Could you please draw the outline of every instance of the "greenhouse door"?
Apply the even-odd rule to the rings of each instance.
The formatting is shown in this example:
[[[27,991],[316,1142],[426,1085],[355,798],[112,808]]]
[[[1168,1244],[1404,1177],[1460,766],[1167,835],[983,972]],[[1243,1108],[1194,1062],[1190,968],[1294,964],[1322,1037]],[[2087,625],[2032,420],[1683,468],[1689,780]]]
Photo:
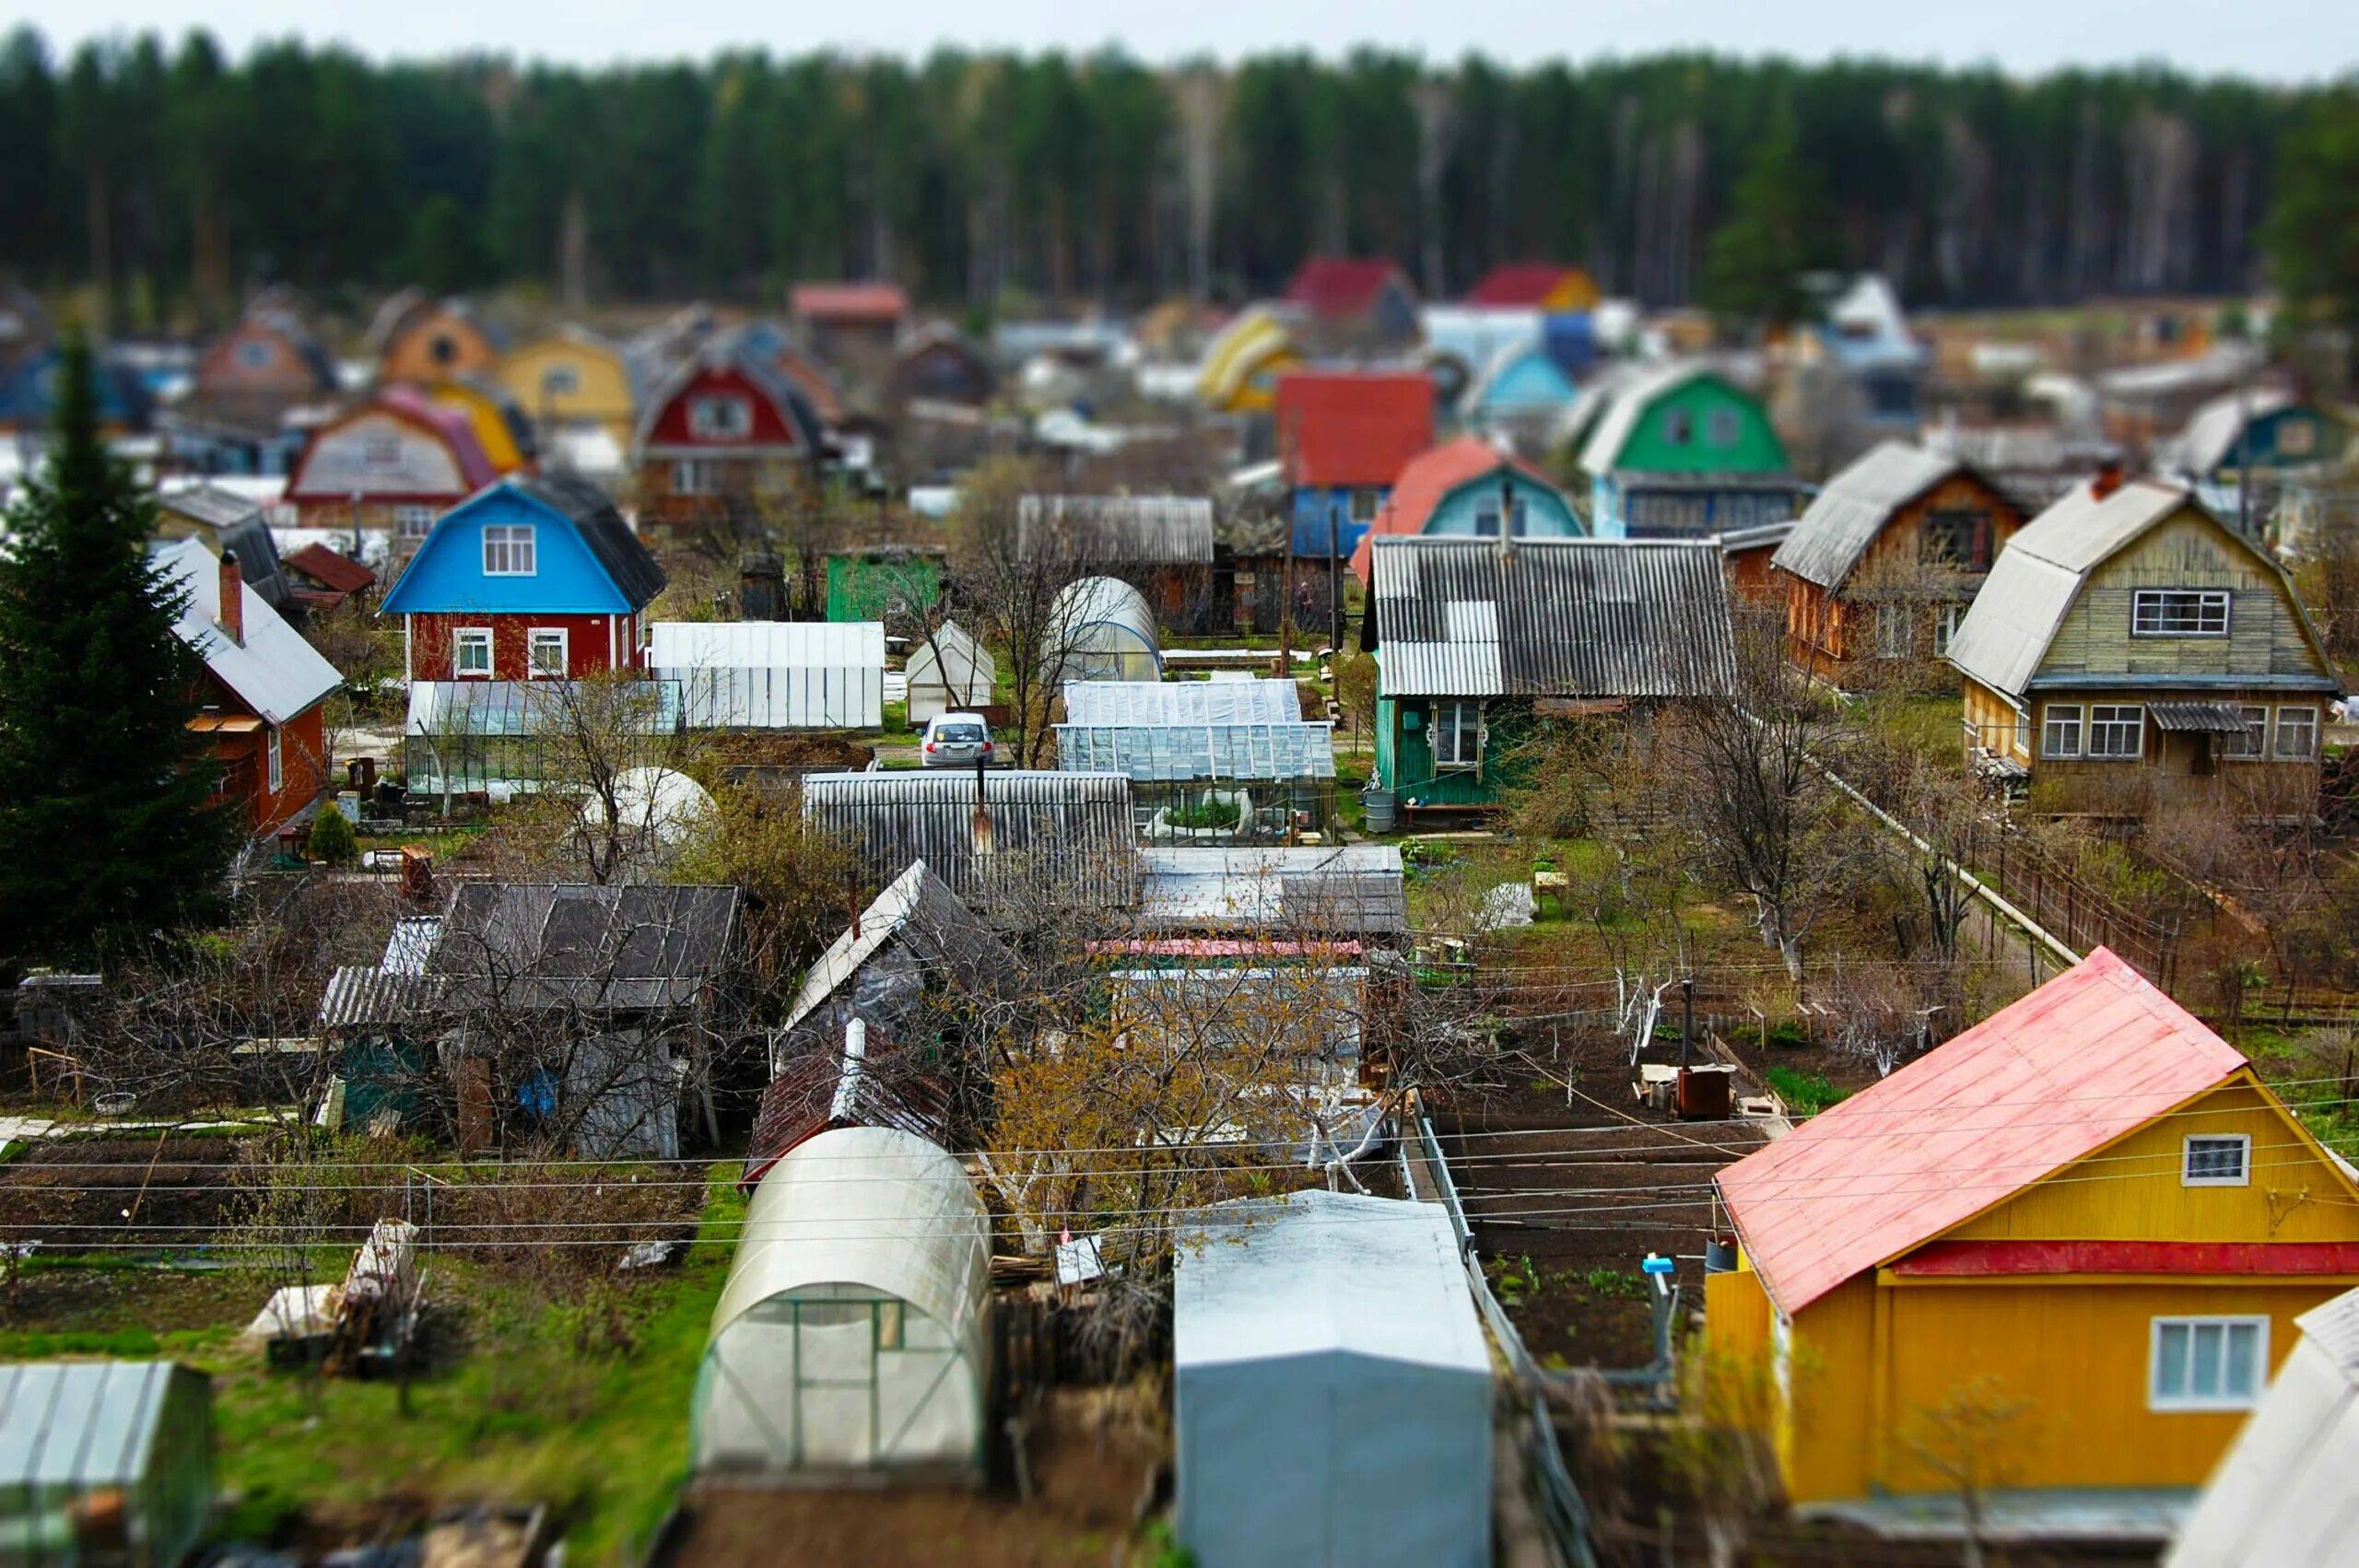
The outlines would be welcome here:
[[[795,1399],[799,1442],[798,1468],[867,1468],[877,1458],[876,1304],[866,1301],[803,1301],[795,1303]]]

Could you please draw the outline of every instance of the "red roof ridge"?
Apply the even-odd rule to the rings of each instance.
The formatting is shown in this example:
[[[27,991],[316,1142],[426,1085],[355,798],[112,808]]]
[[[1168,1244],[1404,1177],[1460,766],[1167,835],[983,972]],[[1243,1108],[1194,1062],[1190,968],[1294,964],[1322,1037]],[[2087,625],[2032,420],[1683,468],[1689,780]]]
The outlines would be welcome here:
[[[1403,465],[1392,492],[1354,552],[1350,566],[1364,584],[1369,583],[1372,566],[1372,542],[1379,537],[1413,535],[1422,532],[1441,501],[1466,483],[1506,467],[1553,489],[1555,486],[1544,472],[1514,453],[1501,450],[1477,435],[1465,434],[1428,449]]]

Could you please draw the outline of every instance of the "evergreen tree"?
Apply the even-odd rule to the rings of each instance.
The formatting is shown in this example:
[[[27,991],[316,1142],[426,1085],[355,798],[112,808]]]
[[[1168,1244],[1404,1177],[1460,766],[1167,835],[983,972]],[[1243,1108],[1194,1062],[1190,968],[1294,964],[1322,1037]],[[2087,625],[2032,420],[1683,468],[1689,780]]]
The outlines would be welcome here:
[[[2359,185],[2359,89],[2343,89],[2318,104],[2297,133],[2286,140],[2278,162],[2276,193],[2264,234],[2274,277],[2301,318],[2325,322],[2359,338],[2359,205],[2351,194]]]
[[[1768,327],[1785,326],[1799,319],[1804,308],[1802,274],[1825,263],[1832,253],[1825,194],[1801,147],[1799,131],[1790,114],[1779,113],[1761,141],[1733,191],[1730,216],[1709,239],[1699,293],[1700,301],[1722,321]]]
[[[172,629],[181,604],[146,559],[153,507],[100,440],[90,352],[78,338],[68,340],[57,374],[57,425],[45,473],[29,484],[7,518],[16,546],[0,564],[0,965],[88,961],[109,942],[189,922],[209,907],[241,827],[233,805],[209,803],[217,777],[187,722],[195,711],[201,664]]]

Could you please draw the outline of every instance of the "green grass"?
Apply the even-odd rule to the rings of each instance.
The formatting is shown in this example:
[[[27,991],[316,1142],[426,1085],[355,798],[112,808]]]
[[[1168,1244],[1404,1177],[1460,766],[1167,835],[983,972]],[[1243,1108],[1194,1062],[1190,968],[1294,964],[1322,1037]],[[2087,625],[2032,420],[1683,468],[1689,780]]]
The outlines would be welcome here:
[[[1768,1068],[1764,1076],[1767,1085],[1790,1110],[1805,1116],[1815,1115],[1848,1096],[1848,1091],[1837,1089],[1824,1074],[1805,1073],[1790,1067],[1780,1065]]]

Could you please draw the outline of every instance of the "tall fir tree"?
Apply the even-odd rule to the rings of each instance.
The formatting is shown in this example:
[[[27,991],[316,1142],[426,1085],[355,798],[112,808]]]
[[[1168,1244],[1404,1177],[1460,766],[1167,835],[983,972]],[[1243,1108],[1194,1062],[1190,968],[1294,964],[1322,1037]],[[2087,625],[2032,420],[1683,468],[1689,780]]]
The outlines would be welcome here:
[[[1797,123],[1790,111],[1780,111],[1758,144],[1732,192],[1730,216],[1710,236],[1698,292],[1700,302],[1725,322],[1774,329],[1794,323],[1804,310],[1803,275],[1835,258],[1828,204],[1818,176],[1802,153]]]
[[[197,710],[202,665],[172,629],[182,603],[147,560],[154,508],[101,439],[90,350],[77,337],[67,342],[56,374],[56,425],[46,471],[32,481],[7,517],[16,546],[0,564],[0,965],[88,962],[108,946],[198,919],[212,905],[241,827],[234,805],[213,802],[218,773],[188,722]]]

